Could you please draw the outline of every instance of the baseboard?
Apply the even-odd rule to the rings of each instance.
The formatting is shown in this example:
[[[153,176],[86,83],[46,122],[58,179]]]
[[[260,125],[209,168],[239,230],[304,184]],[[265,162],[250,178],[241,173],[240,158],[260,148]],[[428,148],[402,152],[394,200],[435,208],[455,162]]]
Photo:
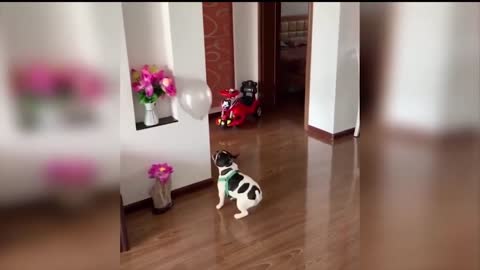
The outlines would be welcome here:
[[[123,206],[124,210],[124,212],[126,215],[144,209],[151,207],[152,207],[153,203],[152,198],[150,197],[139,201],[126,205]]]
[[[171,194],[172,199],[176,199],[182,196],[202,189],[208,187],[213,183],[212,178],[204,180],[173,190]],[[137,211],[144,209],[150,209],[153,204],[152,198],[147,198],[140,201],[126,205],[124,206],[124,210],[125,214],[130,214]]]
[[[199,190],[210,186],[213,182],[212,178],[209,178],[204,180],[179,188],[172,191],[172,199],[175,199],[182,196]]]
[[[353,136],[354,132],[355,132],[355,128],[351,128],[346,130],[333,134],[334,139],[337,139],[342,138],[348,136]]]
[[[308,135],[309,135],[319,140],[329,143],[332,141],[333,141],[333,134],[332,134],[328,132],[317,128],[310,125],[308,125],[307,130]]]
[[[350,136],[353,136],[355,129],[356,128],[352,128],[333,134],[328,132],[317,128],[310,125],[308,125],[307,133],[311,136],[324,142],[331,144],[335,142],[335,140],[336,140]]]

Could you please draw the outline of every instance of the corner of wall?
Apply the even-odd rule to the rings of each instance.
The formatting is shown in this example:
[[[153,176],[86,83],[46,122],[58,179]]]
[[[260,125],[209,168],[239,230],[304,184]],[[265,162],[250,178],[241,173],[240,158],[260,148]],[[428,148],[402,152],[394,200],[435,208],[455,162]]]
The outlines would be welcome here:
[[[358,55],[359,51],[359,7],[358,3],[340,3],[339,23],[338,27],[339,31],[338,38],[336,85],[335,92],[333,130],[335,134],[355,127],[356,123],[359,103],[359,59]]]
[[[314,127],[330,133],[334,133],[335,92],[337,85],[338,46],[340,17],[340,3],[314,3],[313,6],[312,39],[312,43],[310,75],[310,80],[309,115],[308,124]]]
[[[234,43],[234,58],[235,80],[235,85],[239,86],[242,81],[249,80],[258,81],[258,67],[259,63],[258,52],[258,2],[251,2],[247,3],[243,2],[232,2],[233,35]]]

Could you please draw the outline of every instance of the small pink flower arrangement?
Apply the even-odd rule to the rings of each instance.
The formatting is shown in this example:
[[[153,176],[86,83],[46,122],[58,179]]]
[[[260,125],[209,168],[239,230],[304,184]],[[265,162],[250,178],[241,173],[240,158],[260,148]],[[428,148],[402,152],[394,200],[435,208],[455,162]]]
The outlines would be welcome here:
[[[138,94],[140,103],[144,104],[147,103],[155,103],[159,97],[163,97],[166,95],[172,97],[176,95],[176,88],[174,82],[172,78],[166,75],[165,71],[159,69],[154,65],[144,65],[142,69],[138,71],[134,69],[131,69],[131,75],[132,87],[133,91]]]
[[[170,178],[171,174],[174,172],[173,167],[166,163],[160,163],[158,164],[152,164],[149,170],[148,169],[148,174],[150,178],[155,179],[159,181],[163,184],[167,183]]]
[[[87,159],[83,159],[59,158],[60,159],[49,160],[45,167],[45,173],[46,179],[48,184],[54,187],[73,187],[78,188],[83,187],[87,187],[91,185],[95,182],[98,175],[96,164],[91,160]]]
[[[105,82],[103,76],[98,72],[88,67],[77,64],[55,65],[43,62],[37,62],[15,68],[14,77],[14,81],[15,87],[19,96],[35,101],[47,99],[60,101],[77,100],[84,102],[89,102],[96,101],[105,93]]]

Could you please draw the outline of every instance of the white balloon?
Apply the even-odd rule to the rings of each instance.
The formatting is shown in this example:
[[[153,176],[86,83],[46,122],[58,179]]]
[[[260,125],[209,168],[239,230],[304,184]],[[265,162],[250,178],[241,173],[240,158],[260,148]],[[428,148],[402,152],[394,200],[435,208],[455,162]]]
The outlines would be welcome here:
[[[202,120],[209,113],[212,102],[212,95],[211,91],[206,82],[198,79],[180,79],[176,80],[177,84],[177,95],[182,109],[195,119]]]

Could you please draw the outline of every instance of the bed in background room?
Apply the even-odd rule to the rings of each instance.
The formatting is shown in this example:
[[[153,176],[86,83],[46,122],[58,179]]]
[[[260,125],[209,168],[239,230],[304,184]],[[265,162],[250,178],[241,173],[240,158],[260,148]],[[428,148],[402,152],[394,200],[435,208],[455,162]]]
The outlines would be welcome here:
[[[308,15],[303,15],[301,16],[285,16],[281,17],[280,48],[280,63],[279,67],[280,89],[280,93],[283,94],[298,92],[303,92],[305,87],[305,76],[306,56],[308,25]]]

